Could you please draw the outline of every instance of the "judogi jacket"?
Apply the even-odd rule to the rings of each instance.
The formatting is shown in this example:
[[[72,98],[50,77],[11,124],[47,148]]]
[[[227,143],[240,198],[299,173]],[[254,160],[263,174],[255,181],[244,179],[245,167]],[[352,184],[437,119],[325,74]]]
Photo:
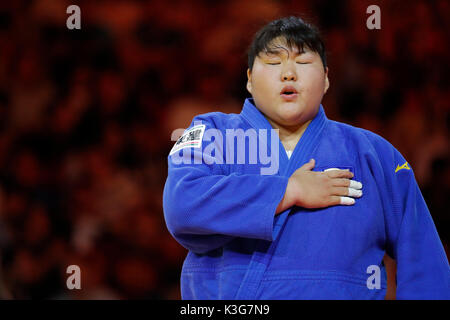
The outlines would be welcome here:
[[[208,113],[195,117],[168,157],[168,175],[163,194],[164,215],[167,227],[172,236],[189,251],[182,267],[181,280],[181,294],[183,299],[384,299],[386,292],[386,272],[383,260],[385,252],[397,261],[397,299],[450,299],[450,270],[447,258],[433,221],[416,181],[411,167],[400,153],[385,139],[372,132],[328,119],[322,105],[306,129],[289,159],[281,142],[264,115],[255,107],[253,99],[246,99],[241,114]],[[289,176],[313,157],[316,161],[315,171],[323,171],[329,168],[348,169],[355,174],[353,179],[363,184],[363,196],[350,206],[338,205],[320,209],[309,209],[293,206],[275,217],[275,211],[285,192]],[[256,131],[257,153],[262,160],[251,162],[255,149],[255,135],[248,134],[245,145],[227,138],[227,131],[240,129],[244,132]],[[269,163],[259,152],[264,149],[271,155],[278,154],[278,163]]]

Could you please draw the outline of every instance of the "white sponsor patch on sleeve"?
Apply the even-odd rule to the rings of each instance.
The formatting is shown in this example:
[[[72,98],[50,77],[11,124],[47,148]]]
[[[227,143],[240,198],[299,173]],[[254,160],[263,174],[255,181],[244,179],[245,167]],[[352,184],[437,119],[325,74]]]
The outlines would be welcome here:
[[[190,129],[183,133],[183,134],[176,142],[171,150],[169,154],[169,156],[178,151],[185,148],[200,148],[202,144],[202,141],[203,135],[205,131],[205,125],[196,125]]]

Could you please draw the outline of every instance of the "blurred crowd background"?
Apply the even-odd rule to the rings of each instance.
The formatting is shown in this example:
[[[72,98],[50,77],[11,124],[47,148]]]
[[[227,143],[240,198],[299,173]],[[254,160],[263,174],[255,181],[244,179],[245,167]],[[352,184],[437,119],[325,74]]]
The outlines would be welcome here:
[[[187,251],[168,234],[163,217],[162,193],[167,173],[167,155],[173,144],[171,134],[175,129],[187,127],[194,115],[211,111],[240,112],[244,99],[249,96],[245,88],[247,63],[246,50],[255,31],[269,21],[282,16],[297,15],[317,25],[322,32],[328,52],[330,88],[323,101],[327,117],[373,131],[388,139],[405,157],[412,167],[448,254],[450,235],[448,201],[450,196],[449,135],[449,84],[450,2],[446,0],[428,1],[344,1],[200,0],[104,1],[23,0],[0,2],[0,293],[6,299],[179,299],[179,271]],[[66,7],[75,3],[81,7],[81,30],[68,30]],[[375,3],[381,7],[381,30],[368,30],[366,7]],[[80,265],[82,290],[67,290],[66,267]]]

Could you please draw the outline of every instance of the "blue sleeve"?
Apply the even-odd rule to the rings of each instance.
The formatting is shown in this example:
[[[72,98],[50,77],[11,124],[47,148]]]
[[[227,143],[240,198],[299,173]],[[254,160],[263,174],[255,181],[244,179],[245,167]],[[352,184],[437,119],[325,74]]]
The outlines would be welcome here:
[[[387,224],[387,253],[397,261],[397,288],[396,295],[397,299],[406,299],[410,300],[423,299],[450,299],[450,270],[447,257],[428,208],[416,181],[411,167],[400,153],[389,144],[382,152],[382,165],[384,169],[384,176],[383,197],[388,198],[388,208],[385,213],[385,217]]]
[[[217,142],[208,142],[203,139],[201,148],[187,148],[180,150],[179,154],[187,150],[191,153],[190,162],[178,164],[172,159],[174,155],[168,157],[168,175],[164,189],[163,198],[163,204],[165,220],[169,231],[176,240],[187,249],[196,253],[204,253],[221,247],[235,237],[239,237],[272,240],[273,222],[276,209],[284,195],[287,184],[289,178],[276,175],[269,175],[227,173],[226,164],[209,163],[205,159],[203,152],[208,144]],[[202,123],[206,125],[206,130],[214,128],[214,124],[203,119]],[[192,122],[197,123],[198,118]]]

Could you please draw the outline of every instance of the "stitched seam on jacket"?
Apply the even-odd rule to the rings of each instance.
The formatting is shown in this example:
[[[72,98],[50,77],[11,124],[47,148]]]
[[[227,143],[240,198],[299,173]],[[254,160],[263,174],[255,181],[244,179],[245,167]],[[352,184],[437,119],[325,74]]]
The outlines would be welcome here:
[[[184,274],[189,273],[199,272],[203,273],[208,272],[214,273],[218,273],[236,270],[245,270],[249,267],[245,266],[239,267],[221,267],[223,268],[217,267],[206,268],[204,267],[193,267],[189,266],[189,267],[184,269],[183,272]]]
[[[367,286],[366,282],[355,278],[356,279],[338,277],[334,277],[330,275],[326,276],[303,276],[300,275],[296,276],[284,276],[276,277],[264,278],[260,281],[265,282],[285,280],[303,280],[332,281],[349,283],[355,285],[361,286],[366,288]],[[381,283],[380,285],[380,289],[386,289],[385,283]]]
[[[327,271],[319,271],[303,270],[301,271],[297,270],[289,271],[273,271],[265,275],[262,279],[262,281],[285,280],[293,280],[297,279],[302,280],[332,280],[349,282],[364,286],[364,287],[368,286],[366,285],[367,277],[353,274],[351,274],[331,270]],[[383,289],[386,284],[386,280],[381,277],[381,285]]]
[[[358,274],[348,272],[344,272],[335,270],[310,270],[306,269],[304,270],[288,270],[268,271],[265,276],[265,278],[284,276],[298,276],[296,275],[305,276],[325,276],[340,277],[344,277],[353,279],[366,280],[366,275],[362,276]]]

